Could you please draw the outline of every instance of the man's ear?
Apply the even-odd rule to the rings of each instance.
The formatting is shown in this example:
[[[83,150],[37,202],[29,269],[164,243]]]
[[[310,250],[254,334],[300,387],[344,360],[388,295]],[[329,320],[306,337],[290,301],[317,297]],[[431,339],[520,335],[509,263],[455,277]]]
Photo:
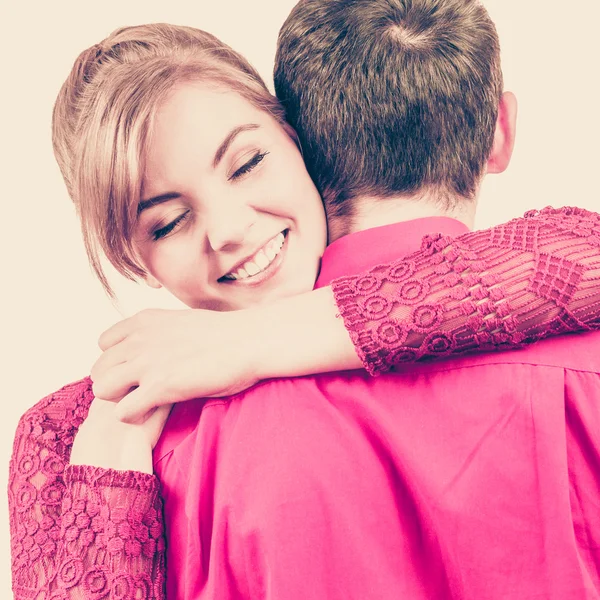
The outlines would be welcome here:
[[[517,100],[515,96],[512,92],[504,92],[500,100],[498,110],[498,114],[492,150],[487,163],[487,173],[502,173],[509,165],[514,146],[516,130],[517,110]]]
[[[158,280],[150,274],[148,272],[144,278],[144,279],[147,285],[152,288],[156,289],[160,289],[162,286]]]

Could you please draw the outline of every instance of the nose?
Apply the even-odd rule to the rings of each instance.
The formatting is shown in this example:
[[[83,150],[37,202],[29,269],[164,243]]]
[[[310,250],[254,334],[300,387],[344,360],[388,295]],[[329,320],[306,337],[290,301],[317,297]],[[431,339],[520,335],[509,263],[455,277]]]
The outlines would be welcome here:
[[[223,252],[237,247],[243,244],[249,231],[254,224],[256,219],[255,211],[249,206],[236,203],[226,204],[225,203],[218,207],[214,207],[210,214],[206,232],[208,242],[211,248],[215,252]]]

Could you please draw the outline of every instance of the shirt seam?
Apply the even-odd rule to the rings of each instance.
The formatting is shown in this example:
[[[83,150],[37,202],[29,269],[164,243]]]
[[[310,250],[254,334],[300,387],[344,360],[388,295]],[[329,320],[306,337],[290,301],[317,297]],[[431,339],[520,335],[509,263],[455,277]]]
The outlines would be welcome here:
[[[470,369],[493,366],[500,366],[504,365],[513,366],[526,366],[547,368],[578,373],[586,373],[594,375],[600,375],[600,370],[595,370],[587,368],[579,368],[567,367],[555,364],[549,363],[529,361],[523,361],[515,362],[503,360],[480,363],[479,364],[463,365],[435,365],[435,369],[427,369],[432,364],[414,363],[411,370],[406,369],[398,370],[392,369],[390,372],[397,375],[418,373],[425,372],[448,372],[465,369]],[[210,400],[203,406],[202,411],[210,407],[226,405],[238,399],[243,400],[247,392],[270,382],[282,380],[286,381],[298,378],[295,377],[286,377],[267,380],[244,391],[223,399]],[[323,377],[334,376],[344,376],[344,374],[357,372],[357,370],[348,370],[333,373],[317,374],[301,377],[304,379],[315,379]],[[358,372],[365,372],[361,368]],[[375,377],[368,378],[375,380]]]
[[[592,368],[583,368],[569,367],[552,363],[529,361],[523,361],[515,362],[503,360],[485,362],[480,364],[460,365],[450,365],[446,367],[442,365],[438,368],[426,370],[436,372],[445,372],[465,369],[469,369],[492,366],[508,365],[509,366],[527,366],[549,368],[562,370],[563,372],[570,371],[580,373],[586,373],[600,375],[600,370],[595,370]],[[391,372],[398,374],[411,373],[411,370],[392,370]],[[430,365],[420,365],[416,364],[413,366],[422,367],[417,369],[419,371],[425,370],[422,368]]]

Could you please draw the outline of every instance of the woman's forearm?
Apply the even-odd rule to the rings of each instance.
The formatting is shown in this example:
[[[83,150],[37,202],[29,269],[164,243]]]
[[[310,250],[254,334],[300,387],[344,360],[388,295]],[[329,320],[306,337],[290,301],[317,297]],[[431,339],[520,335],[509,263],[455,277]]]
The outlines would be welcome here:
[[[425,241],[421,250],[391,263],[378,266],[364,273],[335,280],[332,286],[256,309],[252,320],[256,332],[263,330],[262,342],[254,359],[262,377],[290,376],[364,367],[372,374],[383,372],[399,364],[472,352],[514,348],[552,335],[600,328],[600,215],[585,210],[565,208],[535,211],[522,218],[485,230],[467,233],[455,239],[433,236]],[[248,356],[252,351],[252,343],[246,339]]]
[[[331,286],[255,308],[225,313],[197,310],[175,311],[145,311],[112,327],[101,339],[106,351],[91,373],[99,396],[119,401],[120,418],[137,419],[152,407],[196,397],[227,396],[245,389],[259,380],[365,367],[372,376],[401,364],[467,353],[514,348],[555,334],[600,328],[600,215],[585,210],[564,208],[539,211],[501,225],[453,238],[428,236],[419,251],[362,273],[334,280]],[[114,369],[115,356],[127,362],[127,369]]]
[[[250,309],[252,313],[248,322],[252,323],[254,334],[249,331],[244,337],[248,359],[253,360],[258,378],[262,379],[278,377],[307,375],[330,371],[362,368],[362,364],[343,321],[339,316],[339,310],[331,287],[325,287],[314,291],[281,300],[271,305]]]

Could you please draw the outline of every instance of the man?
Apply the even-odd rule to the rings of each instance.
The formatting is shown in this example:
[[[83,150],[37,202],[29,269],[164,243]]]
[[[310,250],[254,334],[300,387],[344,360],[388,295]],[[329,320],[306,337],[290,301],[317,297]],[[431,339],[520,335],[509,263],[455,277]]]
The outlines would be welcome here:
[[[155,451],[155,469],[163,484],[168,533],[169,594],[178,598],[475,598],[599,598],[598,551],[600,547],[598,421],[596,408],[600,399],[600,336],[588,334],[573,338],[558,338],[521,351],[411,367],[370,379],[358,372],[269,381],[226,400],[194,401],[177,406]],[[471,0],[304,0],[292,11],[280,34],[275,73],[276,89],[300,138],[307,164],[327,204],[332,244],[325,253],[317,287],[337,279],[337,292],[358,284],[352,274],[381,264],[380,283],[402,276],[384,263],[417,249],[423,235],[434,232],[453,237],[467,231],[473,220],[478,189],[485,173],[501,172],[509,163],[514,138],[516,103],[512,94],[503,93],[496,32],[483,7]],[[425,283],[409,280],[394,310],[409,309]],[[382,325],[393,308],[355,303],[342,308],[347,319],[367,310],[380,310]],[[535,223],[514,242],[515,254],[535,246]],[[202,494],[175,492],[192,473],[197,478]],[[547,266],[548,277],[562,277],[577,261]],[[394,337],[391,324],[380,335]],[[482,246],[494,241],[482,236]]]

